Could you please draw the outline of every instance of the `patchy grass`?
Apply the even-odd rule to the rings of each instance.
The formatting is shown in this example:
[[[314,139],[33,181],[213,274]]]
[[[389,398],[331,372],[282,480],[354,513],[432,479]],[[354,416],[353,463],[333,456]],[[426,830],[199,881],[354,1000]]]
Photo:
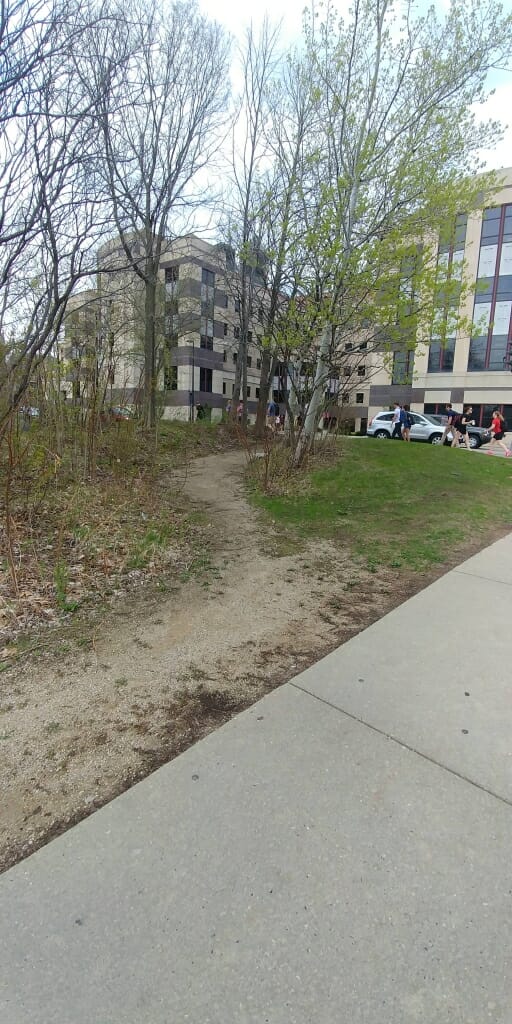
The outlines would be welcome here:
[[[288,538],[325,537],[336,541],[364,559],[369,570],[382,566],[422,571],[448,561],[455,554],[477,543],[486,544],[499,528],[512,527],[512,483],[509,460],[418,444],[388,443],[374,440],[344,438],[330,466],[318,468],[313,460],[305,472],[287,478],[284,492],[265,496],[255,487],[254,499],[271,517]]]
[[[95,479],[86,478],[80,452],[81,436],[65,435],[57,456],[50,426],[34,423],[29,432],[14,439],[15,463],[10,482],[9,537],[5,529],[6,519],[1,496],[7,493],[7,451],[0,451],[0,521],[4,521],[4,559],[0,568],[0,658],[8,660],[33,647],[34,632],[69,619],[85,608],[128,594],[143,583],[152,582],[165,592],[172,584],[199,573],[210,574],[207,533],[203,518],[183,500],[174,470],[186,467],[191,459],[233,446],[233,437],[221,424],[161,422],[154,436],[138,430],[132,421],[108,426],[98,437]]]

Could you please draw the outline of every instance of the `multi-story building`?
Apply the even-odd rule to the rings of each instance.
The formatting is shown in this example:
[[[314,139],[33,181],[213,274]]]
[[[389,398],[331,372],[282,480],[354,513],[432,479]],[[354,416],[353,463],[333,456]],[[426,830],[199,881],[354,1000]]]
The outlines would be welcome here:
[[[233,255],[226,245],[213,245],[190,233],[165,245],[160,263],[157,299],[157,396],[163,417],[188,420],[199,403],[210,410],[213,419],[220,418],[232,396],[240,338],[240,312],[239,281]],[[70,362],[75,394],[85,385],[81,364],[75,359],[95,335],[97,347],[109,350],[109,398],[110,402],[136,403],[141,395],[144,361],[144,295],[142,282],[133,270],[126,268],[126,257],[118,239],[112,239],[98,251],[97,289],[78,294],[73,298],[65,326],[64,354]],[[258,401],[261,363],[261,318],[257,311],[250,314],[247,362],[247,395],[249,416],[254,417]],[[131,239],[133,254],[138,240]],[[258,293],[263,292],[260,280]]]
[[[477,423],[486,423],[494,406],[500,407],[509,423],[512,418],[512,168],[499,173],[503,183],[489,207],[479,214],[459,214],[451,242],[439,246],[438,258],[454,275],[462,265],[469,287],[462,292],[461,323],[465,324],[442,344],[433,336],[384,360],[371,341],[371,324],[360,337],[341,342],[329,388],[332,398],[329,410],[363,431],[371,415],[398,400],[418,411],[443,411],[448,401],[456,407],[471,403]],[[213,419],[219,417],[232,396],[240,336],[239,280],[233,254],[226,245],[212,244],[190,233],[167,244],[161,260],[158,302],[158,398],[164,418],[190,419],[198,402],[211,409]],[[111,401],[136,402],[140,393],[143,370],[143,298],[141,282],[131,270],[123,269],[125,258],[117,238],[111,241],[98,252],[98,290],[73,297],[66,329],[67,350],[79,350],[77,332],[89,335],[100,326],[100,338],[108,340]],[[261,356],[262,308],[253,310],[248,339],[248,413],[254,416],[259,395]],[[281,366],[273,382],[273,395],[280,400],[289,383],[286,367]],[[261,279],[254,290],[264,304],[264,287]]]
[[[164,369],[162,380],[164,415],[174,418],[189,419],[193,408],[199,403],[210,408],[214,418],[219,418],[232,396],[240,336],[240,301],[233,255],[227,246],[210,244],[194,235],[188,235],[173,242],[161,262],[165,291]],[[258,399],[261,362],[259,342],[261,329],[255,312],[248,333],[247,377],[248,413],[254,415]]]
[[[475,421],[479,424],[488,424],[493,408],[500,407],[508,423],[512,423],[512,379],[510,368],[512,357],[512,168],[498,172],[503,185],[494,195],[491,205],[481,213],[469,216],[459,215],[451,243],[439,247],[438,259],[454,269],[464,261],[464,273],[469,287],[463,295],[460,311],[462,322],[472,322],[472,328],[462,327],[442,344],[433,337],[413,350],[396,352],[391,373],[384,366],[372,372],[359,412],[363,421],[397,401],[409,403],[414,411],[443,412],[448,401],[458,409],[467,404],[472,404]]]

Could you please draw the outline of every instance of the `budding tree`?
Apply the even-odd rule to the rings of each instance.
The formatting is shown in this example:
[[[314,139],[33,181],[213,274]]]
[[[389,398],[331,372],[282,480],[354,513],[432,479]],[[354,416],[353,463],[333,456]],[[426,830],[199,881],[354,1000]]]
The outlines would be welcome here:
[[[329,9],[321,25],[312,18],[307,29],[306,64],[317,112],[317,133],[309,164],[317,180],[305,203],[305,244],[309,266],[309,286],[304,289],[318,301],[320,333],[314,385],[305,424],[293,462],[299,466],[314,437],[329,373],[329,354],[336,329],[356,330],[372,319],[383,344],[396,342],[405,333],[399,310],[391,314],[391,296],[398,300],[406,316],[414,315],[415,327],[408,335],[410,345],[428,335],[428,316],[434,314],[439,272],[432,238],[462,210],[470,212],[481,204],[491,182],[484,178],[475,185],[474,175],[479,168],[478,153],[496,137],[496,125],[478,123],[473,108],[486,97],[486,80],[489,70],[507,59],[511,49],[512,21],[493,0],[484,4],[453,1],[446,15],[440,19],[432,8],[419,17],[412,2],[399,5],[391,0],[357,0],[346,20]],[[400,288],[401,267],[415,260],[414,299]]]

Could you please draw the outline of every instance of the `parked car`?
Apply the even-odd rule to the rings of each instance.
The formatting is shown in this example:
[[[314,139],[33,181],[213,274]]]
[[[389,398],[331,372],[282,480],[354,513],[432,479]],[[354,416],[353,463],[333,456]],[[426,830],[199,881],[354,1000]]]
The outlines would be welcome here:
[[[440,444],[444,430],[446,420],[439,415],[411,412],[410,415],[413,421],[410,432],[411,440],[427,442],[433,444]],[[374,416],[367,427],[367,436],[383,439],[390,439],[392,432],[392,422],[394,413],[390,411],[382,411]],[[475,449],[489,442],[492,436],[489,430],[471,425],[468,429],[471,449]],[[453,436],[448,433],[446,443],[450,444]]]
[[[123,406],[112,406],[107,409],[104,415],[106,419],[112,422],[119,422],[133,419],[133,412],[129,407]]]

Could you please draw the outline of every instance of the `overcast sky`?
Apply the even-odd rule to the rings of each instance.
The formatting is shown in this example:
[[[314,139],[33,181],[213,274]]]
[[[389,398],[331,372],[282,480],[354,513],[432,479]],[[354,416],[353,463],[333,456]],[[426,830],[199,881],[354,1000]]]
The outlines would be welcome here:
[[[246,28],[252,20],[255,27],[261,22],[266,12],[273,23],[282,22],[282,38],[285,43],[300,39],[303,7],[310,5],[297,0],[272,0],[268,3],[261,0],[259,4],[241,2],[241,0],[199,0],[201,9],[211,17],[220,22],[236,37],[242,38]],[[495,95],[490,98],[484,110],[486,115],[500,121],[504,125],[512,124],[512,74],[504,73],[497,77]],[[483,154],[489,169],[512,166],[512,127],[506,127],[503,140],[494,150]],[[341,10],[349,6],[348,0],[340,0],[337,6]],[[447,6],[442,0],[438,0],[437,6],[441,9]]]

